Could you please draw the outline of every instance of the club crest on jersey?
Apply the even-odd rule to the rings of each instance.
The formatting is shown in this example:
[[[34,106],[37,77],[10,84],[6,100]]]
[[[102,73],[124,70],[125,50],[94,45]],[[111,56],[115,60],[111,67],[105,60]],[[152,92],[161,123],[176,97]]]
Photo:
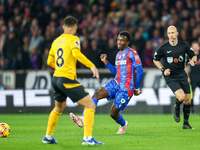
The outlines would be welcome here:
[[[180,55],[178,59],[180,61],[178,62],[183,62],[183,60],[184,60],[182,55]]]
[[[173,61],[173,57],[167,57],[167,61],[168,63],[172,63]]]
[[[75,43],[75,47],[80,48],[79,45],[80,45],[78,40],[76,40]]]

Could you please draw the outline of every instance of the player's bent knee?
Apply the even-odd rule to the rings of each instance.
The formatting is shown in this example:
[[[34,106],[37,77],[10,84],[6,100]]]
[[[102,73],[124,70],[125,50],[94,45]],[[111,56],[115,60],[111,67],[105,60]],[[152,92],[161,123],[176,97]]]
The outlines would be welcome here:
[[[191,100],[189,99],[190,100],[185,100],[184,103],[186,105],[191,105]]]
[[[177,99],[181,102],[185,101],[185,94],[181,94],[183,95],[179,95],[178,94]]]
[[[175,94],[177,99],[181,102],[185,101],[186,97],[186,95],[182,89],[177,90],[174,94]]]
[[[61,107],[55,107],[55,111],[59,113],[62,113],[64,109]]]
[[[184,102],[185,105],[190,105],[191,103],[191,95],[190,94],[186,94]]]
[[[92,99],[88,94],[87,96],[76,102],[83,107],[85,110],[87,108],[95,110],[96,107]]]
[[[61,102],[63,103],[57,102],[55,102],[55,108],[54,106],[55,110],[59,113],[62,113],[63,111],[66,107],[66,102]]]

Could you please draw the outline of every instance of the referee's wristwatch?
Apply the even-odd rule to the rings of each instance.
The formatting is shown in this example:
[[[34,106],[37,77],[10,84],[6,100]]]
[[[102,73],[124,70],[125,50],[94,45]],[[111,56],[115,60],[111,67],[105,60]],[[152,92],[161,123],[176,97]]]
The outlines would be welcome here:
[[[164,76],[164,71],[167,70],[163,67],[162,69],[161,67],[161,71]]]

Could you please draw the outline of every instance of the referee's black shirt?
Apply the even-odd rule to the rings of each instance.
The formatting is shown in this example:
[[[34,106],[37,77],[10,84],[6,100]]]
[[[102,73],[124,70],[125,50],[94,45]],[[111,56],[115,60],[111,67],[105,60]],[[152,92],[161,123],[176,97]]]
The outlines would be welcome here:
[[[162,64],[166,69],[170,69],[171,73],[171,75],[176,74],[177,74],[183,71],[185,66],[185,54],[187,54],[191,59],[194,55],[195,56],[193,49],[188,46],[185,42],[181,41],[178,40],[178,41],[177,45],[173,46],[169,43],[169,41],[160,46],[156,52],[155,50],[154,56],[154,60],[156,61],[160,61],[162,57]]]

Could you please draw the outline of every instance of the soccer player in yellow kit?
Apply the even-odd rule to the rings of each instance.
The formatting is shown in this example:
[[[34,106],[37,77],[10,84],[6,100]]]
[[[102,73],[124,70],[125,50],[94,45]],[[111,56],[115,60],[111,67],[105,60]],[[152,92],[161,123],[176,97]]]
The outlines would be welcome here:
[[[58,121],[59,116],[61,115],[66,106],[66,98],[69,97],[73,102],[77,102],[80,105],[85,109],[84,118],[84,136],[82,141],[82,145],[104,145],[104,143],[99,142],[95,140],[92,136],[93,125],[94,123],[95,105],[89,94],[85,88],[77,81],[76,68],[76,64],[77,60],[83,64],[87,67],[90,68],[93,74],[93,77],[99,78],[99,74],[97,69],[94,64],[83,55],[80,50],[80,40],[75,34],[77,30],[77,20],[73,17],[69,16],[64,19],[64,23],[63,27],[64,33],[61,35],[52,43],[47,62],[49,66],[55,69],[52,80],[52,84],[54,88],[55,92],[54,91],[55,107],[51,112],[49,116],[46,134],[42,141],[44,144],[59,143],[54,139],[53,134],[54,130]]]

